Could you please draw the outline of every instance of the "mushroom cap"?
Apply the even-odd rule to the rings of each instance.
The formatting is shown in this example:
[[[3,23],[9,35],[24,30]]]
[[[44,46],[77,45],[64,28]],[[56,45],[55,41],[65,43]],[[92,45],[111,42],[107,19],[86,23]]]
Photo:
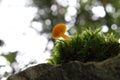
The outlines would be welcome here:
[[[53,38],[57,38],[61,37],[61,34],[64,34],[66,30],[66,25],[62,23],[55,25],[52,31],[52,36]]]

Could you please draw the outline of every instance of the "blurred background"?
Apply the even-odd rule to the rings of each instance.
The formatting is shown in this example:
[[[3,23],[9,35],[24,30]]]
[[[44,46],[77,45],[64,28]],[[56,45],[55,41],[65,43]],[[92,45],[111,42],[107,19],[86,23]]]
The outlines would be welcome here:
[[[55,39],[54,41],[51,36],[51,31],[55,24],[60,23],[65,23],[67,26],[67,30],[66,34],[70,36],[74,35],[75,34],[79,34],[87,28],[93,29],[94,30],[98,28],[101,28],[102,32],[106,34],[107,33],[111,33],[115,34],[118,39],[119,43],[120,41],[120,12],[120,0],[0,0],[0,80],[6,80],[6,78],[10,75],[18,72],[27,68],[28,67],[38,64],[47,62],[46,59],[50,57],[51,51],[54,46]]]

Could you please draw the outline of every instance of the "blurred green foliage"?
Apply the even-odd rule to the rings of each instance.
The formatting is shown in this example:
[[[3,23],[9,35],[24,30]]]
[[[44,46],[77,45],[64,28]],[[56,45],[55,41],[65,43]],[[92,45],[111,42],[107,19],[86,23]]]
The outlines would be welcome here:
[[[8,77],[10,74],[14,74],[16,71],[15,69],[14,66],[11,65],[16,62],[16,57],[18,52],[16,51],[15,52],[8,52],[7,54],[2,53],[0,54],[0,57],[4,57],[6,59],[6,62],[4,61],[2,63],[5,62],[5,64],[0,65],[0,68],[2,70],[3,67],[3,71],[5,67],[10,66],[12,70],[11,72],[7,72],[7,70],[3,73],[2,74],[4,74],[4,75],[2,75],[0,74],[0,78],[2,80],[3,77]],[[8,64],[6,65],[6,64]],[[7,62],[7,63],[6,63]],[[7,68],[6,69],[7,69]]]
[[[83,62],[94,61],[102,61],[110,57],[113,57],[119,54],[120,52],[120,44],[112,33],[110,34],[104,35],[106,34],[101,33],[100,30],[92,31],[94,30],[86,30],[82,32],[82,34],[74,36],[73,36],[71,41],[69,42],[62,40],[61,40],[57,42],[56,43],[54,48],[53,49],[53,53],[52,51],[51,57],[52,58],[48,59],[48,62],[52,64],[62,64],[72,61],[77,61],[75,60]]]
[[[2,54],[2,56],[4,56],[10,63],[11,64],[16,61],[16,56],[18,52],[17,51],[15,52],[10,52],[7,54]]]
[[[33,0],[34,4],[35,5],[37,6],[39,10],[37,15],[38,16],[34,18],[33,21],[37,21],[42,23],[43,25],[43,30],[39,33],[44,33],[46,34],[47,32],[48,36],[49,41],[50,40],[54,40],[49,36],[51,32],[51,31],[55,24],[63,22],[64,23],[70,24],[71,26],[70,30],[69,28],[69,32],[71,35],[73,34],[71,30],[75,29],[77,33],[79,33],[86,28],[96,29],[101,27],[105,25],[107,26],[109,30],[108,33],[111,32],[113,32],[119,39],[120,35],[119,33],[120,29],[119,31],[120,27],[119,29],[120,23],[120,8],[119,4],[120,6],[120,1],[118,0],[75,0],[78,4],[79,5],[74,8],[78,11],[77,12],[76,15],[72,16],[71,15],[72,19],[70,21],[66,21],[65,18],[67,13],[67,9],[71,6],[70,5],[64,6],[60,4],[59,4],[58,0]],[[95,17],[93,11],[92,13],[92,8],[99,6],[103,7],[105,14],[105,16],[103,17]],[[50,9],[54,6],[56,7],[56,10],[54,10]],[[114,28],[113,24],[117,25],[117,28]],[[51,22],[50,23],[50,24],[48,23],[47,25],[47,21]],[[71,0],[65,0],[68,2]],[[111,13],[109,10],[107,9],[111,9]],[[44,12],[44,14],[40,14],[43,12]],[[64,0],[63,1],[64,3]],[[100,13],[101,15],[101,12]],[[97,19],[94,19],[95,18]]]

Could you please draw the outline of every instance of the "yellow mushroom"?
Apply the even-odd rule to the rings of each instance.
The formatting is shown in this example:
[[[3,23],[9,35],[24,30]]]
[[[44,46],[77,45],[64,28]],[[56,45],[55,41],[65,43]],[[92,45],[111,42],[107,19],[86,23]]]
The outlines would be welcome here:
[[[66,25],[62,23],[55,25],[52,31],[52,36],[54,39],[62,37],[63,38],[68,41],[70,41],[72,39],[66,35],[65,34],[66,29]]]

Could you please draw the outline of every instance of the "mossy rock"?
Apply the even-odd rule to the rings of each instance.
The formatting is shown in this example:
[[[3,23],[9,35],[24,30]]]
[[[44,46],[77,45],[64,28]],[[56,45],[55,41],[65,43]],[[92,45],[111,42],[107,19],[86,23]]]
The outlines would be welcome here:
[[[86,30],[81,33],[81,34],[73,36],[72,38],[71,36],[71,40],[72,41],[68,42],[64,40],[60,40],[56,42],[54,47],[52,51],[51,58],[49,59],[48,60],[49,63],[54,64],[62,64],[67,63],[71,61],[77,61],[75,60],[79,61],[84,62],[94,61],[96,62],[105,60],[111,57],[113,57],[119,54],[120,50],[120,43],[119,43],[117,38],[112,33],[110,34],[105,34],[103,33],[99,30],[94,30],[96,31],[90,30]]]
[[[67,63],[63,64],[52,65],[47,63],[45,64],[40,64],[27,68],[27,69],[15,74],[13,74],[10,76],[9,76],[7,80],[120,80],[120,55],[119,55],[117,56],[116,56],[112,58],[107,59],[103,61],[97,62],[88,62],[84,63],[79,61],[71,61]]]

